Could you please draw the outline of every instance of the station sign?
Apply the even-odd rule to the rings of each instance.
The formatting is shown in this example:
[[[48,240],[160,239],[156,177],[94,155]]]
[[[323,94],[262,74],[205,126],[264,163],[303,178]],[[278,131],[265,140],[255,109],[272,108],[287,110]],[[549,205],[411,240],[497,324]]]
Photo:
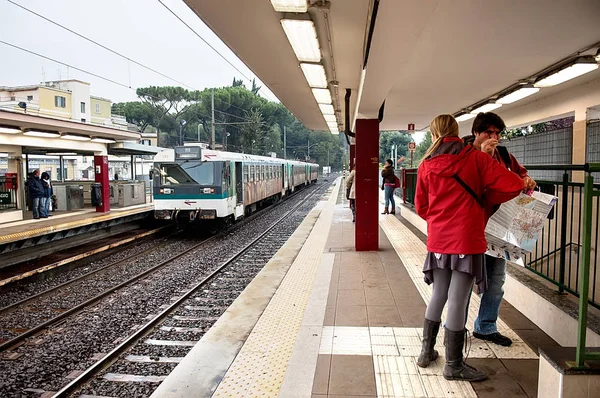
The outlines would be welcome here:
[[[201,148],[196,146],[186,146],[182,147],[175,147],[175,159],[187,160],[188,159],[201,159]]]
[[[408,143],[408,147],[409,151],[414,152],[416,149],[416,143],[413,141]]]
[[[413,123],[409,123],[408,126],[408,131],[414,131],[415,129],[415,125]]]
[[[7,191],[0,191],[0,204],[11,204],[12,202],[11,192]]]

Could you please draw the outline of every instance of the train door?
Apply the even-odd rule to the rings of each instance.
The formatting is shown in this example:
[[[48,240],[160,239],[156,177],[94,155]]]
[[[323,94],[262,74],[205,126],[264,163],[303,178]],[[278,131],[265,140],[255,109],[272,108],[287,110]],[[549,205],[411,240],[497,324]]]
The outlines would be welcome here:
[[[291,192],[294,192],[295,184],[295,174],[294,165],[291,165],[290,168],[290,180],[291,178],[290,184],[291,188]]]
[[[282,188],[281,186],[282,196],[286,195],[285,194],[285,193],[287,186],[287,177],[285,168],[285,164],[282,164],[281,167],[281,180]]]
[[[235,162],[235,185],[236,193],[235,191],[236,196],[235,215],[236,219],[240,217],[244,214],[244,209],[243,205],[244,201],[244,192],[243,177],[244,179],[243,170],[243,166],[242,162]]]

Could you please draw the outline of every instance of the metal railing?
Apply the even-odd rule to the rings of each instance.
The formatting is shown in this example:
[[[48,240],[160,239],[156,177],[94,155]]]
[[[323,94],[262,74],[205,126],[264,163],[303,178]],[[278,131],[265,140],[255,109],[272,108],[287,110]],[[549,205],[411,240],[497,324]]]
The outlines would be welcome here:
[[[579,297],[580,269],[583,251],[582,244],[584,238],[583,229],[585,219],[583,206],[584,202],[584,183],[571,182],[572,172],[577,171],[584,172],[590,167],[586,165],[530,165],[524,166],[529,170],[559,171],[563,172],[561,181],[537,180],[540,191],[557,196],[558,200],[550,214],[537,241],[533,251],[524,258],[525,267],[550,282],[557,286],[559,293],[567,292]],[[598,268],[600,261],[599,244],[600,230],[600,197],[596,197],[592,204],[592,208],[589,214],[591,222],[592,239],[590,247],[594,255],[591,260],[592,270],[590,277],[591,281],[591,289],[588,296],[589,303],[596,308],[600,308],[600,272]],[[405,204],[414,205],[414,196],[416,188],[416,169],[403,169],[403,179],[402,194]],[[600,184],[592,184],[592,187],[600,189]]]
[[[587,313],[589,304],[599,309],[600,274],[598,270],[600,229],[600,184],[594,184],[594,173],[600,172],[600,163],[588,163],[581,165],[526,165],[527,170],[562,171],[562,181],[537,180],[540,191],[558,196],[558,201],[549,215],[533,252],[525,257],[525,267],[558,287],[559,292],[567,292],[579,297],[577,349],[575,361],[566,361],[571,368],[586,368],[585,360],[600,360],[600,352],[586,352]],[[402,169],[402,194],[405,203],[413,206],[416,187],[416,169]],[[584,183],[579,183],[570,181],[572,172],[584,172]]]

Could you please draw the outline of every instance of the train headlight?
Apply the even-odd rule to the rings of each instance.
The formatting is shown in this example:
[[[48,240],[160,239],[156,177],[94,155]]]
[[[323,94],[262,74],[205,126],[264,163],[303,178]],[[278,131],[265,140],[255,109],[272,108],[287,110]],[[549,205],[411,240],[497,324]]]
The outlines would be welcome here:
[[[203,188],[203,193],[211,193],[211,188]],[[214,193],[214,190],[213,191]]]

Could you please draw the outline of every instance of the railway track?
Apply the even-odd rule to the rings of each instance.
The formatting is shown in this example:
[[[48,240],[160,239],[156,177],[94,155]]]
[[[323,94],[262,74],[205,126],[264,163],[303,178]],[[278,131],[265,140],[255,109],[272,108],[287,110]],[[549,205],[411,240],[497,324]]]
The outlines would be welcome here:
[[[146,323],[140,327],[110,352],[97,361],[61,390],[53,397],[66,397],[73,393],[112,396],[146,395],[152,391],[131,391],[127,388],[138,389],[140,382],[153,391],[152,384],[162,381],[175,366],[197,342],[201,336],[220,316],[273,255],[273,248],[277,247],[276,251],[289,237],[277,232],[277,227],[286,219],[292,215],[317,192],[313,191],[297,205],[274,222],[262,233],[222,263]],[[143,374],[124,374],[117,369],[128,369],[133,363],[134,367],[148,364],[155,369],[146,369]],[[116,391],[125,386],[124,391]],[[100,379],[94,378],[101,374]]]
[[[280,217],[280,211],[262,211],[248,218],[220,236],[216,236],[204,249],[197,247],[186,254],[181,253],[170,268],[166,265],[133,281],[123,281],[112,288],[112,295],[107,293],[101,297],[91,297],[77,309],[59,307],[59,313],[41,324],[18,332],[25,333],[19,339],[4,343],[4,352],[0,357],[0,372],[11,375],[0,382],[0,395],[11,396],[22,392],[39,395],[39,391],[56,391],[66,384],[62,371],[56,372],[57,367],[64,369],[83,369],[122,342],[122,338],[156,315],[159,307],[169,303],[168,297],[179,296],[183,293],[168,286],[187,286],[189,282],[214,271],[217,262],[221,263],[229,252],[240,252],[237,248],[261,231],[264,239],[267,224],[270,230],[294,212],[287,212],[285,217]],[[184,313],[168,319],[176,323],[157,327],[156,336],[146,339],[157,350],[164,348],[161,341],[185,338],[188,345],[198,340],[260,270],[293,231],[295,226],[288,235],[271,235],[266,239],[276,246],[275,250],[250,249],[243,260],[238,259],[218,276],[213,276],[212,281],[187,304],[182,306]],[[147,359],[162,358],[185,356],[185,351],[176,355],[151,353],[137,347],[125,363],[145,364]],[[1,318],[15,313],[15,308],[24,309],[25,316],[37,313],[33,304],[38,299],[31,297],[21,303],[5,307]],[[73,292],[72,285],[55,288],[37,295],[42,300],[70,297]],[[310,198],[292,197],[266,209],[274,209],[285,203],[297,209]],[[107,266],[103,271],[94,272],[98,275],[115,275]],[[308,188],[324,193],[322,183]],[[303,190],[307,196],[314,196],[314,192]],[[237,241],[236,250],[227,246]],[[304,217],[299,215],[291,219],[301,221]],[[148,314],[145,321],[137,314]],[[194,322],[200,326],[189,327],[189,322]],[[86,336],[92,340],[81,339],[81,333]],[[170,345],[171,350],[177,350],[178,346]],[[184,350],[189,350],[192,346],[184,346]],[[57,352],[64,348],[64,355]],[[159,288],[155,294],[153,285]],[[235,264],[242,266],[237,271]],[[152,298],[143,300],[141,296]]]

